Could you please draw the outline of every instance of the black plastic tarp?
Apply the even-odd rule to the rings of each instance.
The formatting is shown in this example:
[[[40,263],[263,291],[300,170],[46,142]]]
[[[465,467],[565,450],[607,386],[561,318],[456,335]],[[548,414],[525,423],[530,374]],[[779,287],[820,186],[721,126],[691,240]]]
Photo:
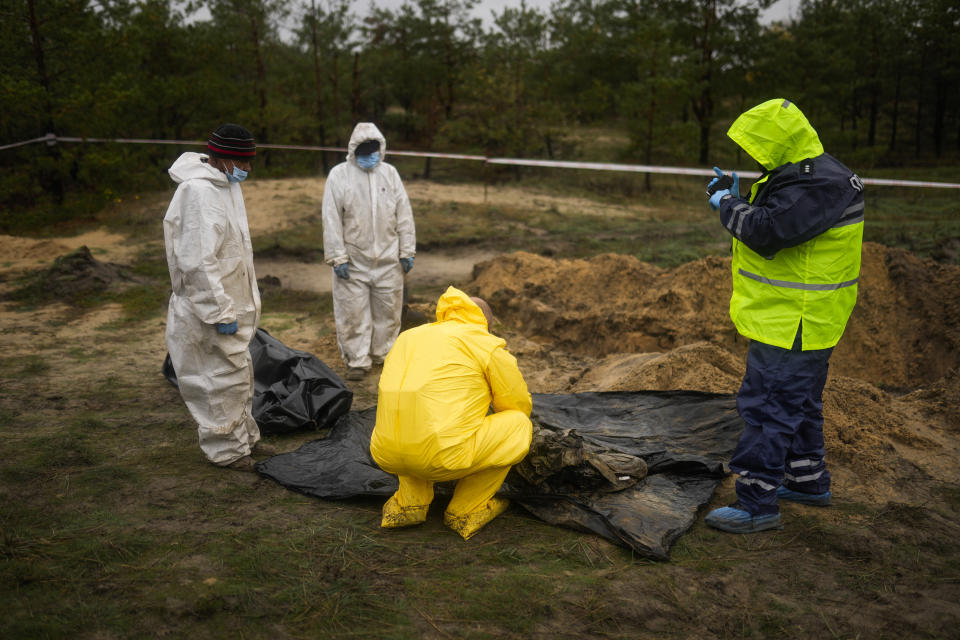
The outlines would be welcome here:
[[[723,463],[729,459],[743,425],[736,411],[735,396],[676,391],[668,392],[607,392],[572,394],[534,394],[533,419],[540,429],[574,430],[580,436],[609,448],[644,458],[649,474],[633,487],[613,493],[571,492],[565,495],[536,491],[512,472],[500,491],[543,521],[595,534],[649,557],[667,560],[671,546],[694,522],[698,509],[710,499],[724,473]],[[357,496],[390,496],[397,488],[396,478],[380,470],[369,455],[369,444],[375,420],[375,408],[344,414],[325,438],[309,442],[293,452],[279,455],[257,463],[256,471],[298,492],[324,499],[341,499]]]
[[[336,373],[314,355],[288,347],[259,328],[250,343],[249,347],[254,367],[255,386],[252,414],[263,434],[283,433],[307,427],[328,428],[334,425],[338,419],[350,410],[353,394]],[[163,375],[177,387],[176,375],[168,354],[162,366]]]

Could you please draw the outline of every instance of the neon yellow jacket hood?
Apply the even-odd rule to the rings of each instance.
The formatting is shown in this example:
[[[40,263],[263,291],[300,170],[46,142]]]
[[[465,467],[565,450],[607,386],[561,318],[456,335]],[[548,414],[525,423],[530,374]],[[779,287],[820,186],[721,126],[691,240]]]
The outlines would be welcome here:
[[[475,303],[462,291],[450,286],[439,298],[436,311],[436,318],[438,322],[453,320],[480,325],[485,329],[489,330],[485,316],[479,306]]]
[[[734,122],[726,134],[767,170],[772,170],[782,165],[820,156],[825,152],[816,132],[798,107],[788,100],[777,98],[762,103],[741,114]]]

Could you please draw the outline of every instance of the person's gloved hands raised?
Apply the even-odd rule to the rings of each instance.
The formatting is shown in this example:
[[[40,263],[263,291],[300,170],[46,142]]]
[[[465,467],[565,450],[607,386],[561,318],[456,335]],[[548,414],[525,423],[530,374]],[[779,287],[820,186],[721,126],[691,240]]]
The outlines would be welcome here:
[[[406,258],[400,258],[400,262],[404,273],[408,273],[413,269],[414,263],[414,257],[410,257]]]
[[[342,279],[350,279],[348,264],[346,262],[339,265],[334,266],[333,268],[337,276]]]
[[[732,172],[732,177],[724,175],[718,167],[714,167],[714,172],[718,175],[707,185],[707,192],[710,196],[709,201],[711,208],[715,209],[719,208],[720,201],[728,195],[739,198],[739,178],[736,172]]]
[[[238,330],[238,321],[234,321],[229,323],[217,323],[216,327],[219,334],[230,335],[235,334]]]

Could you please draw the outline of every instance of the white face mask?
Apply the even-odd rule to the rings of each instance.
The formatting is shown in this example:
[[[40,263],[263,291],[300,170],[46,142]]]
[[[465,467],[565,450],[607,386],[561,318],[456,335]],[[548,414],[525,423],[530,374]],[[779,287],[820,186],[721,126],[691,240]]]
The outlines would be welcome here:
[[[248,172],[234,165],[232,171],[225,174],[229,182],[234,183],[238,183],[243,181],[248,177]]]

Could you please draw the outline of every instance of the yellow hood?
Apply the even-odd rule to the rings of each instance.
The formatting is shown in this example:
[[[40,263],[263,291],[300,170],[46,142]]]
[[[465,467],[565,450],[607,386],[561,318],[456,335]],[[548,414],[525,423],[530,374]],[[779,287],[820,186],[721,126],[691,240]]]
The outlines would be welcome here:
[[[438,300],[436,316],[438,322],[453,320],[482,326],[484,329],[488,329],[486,318],[478,305],[472,301],[468,295],[452,286],[450,286]]]
[[[825,152],[816,132],[798,107],[788,100],[777,98],[765,102],[750,109],[739,116],[728,130],[727,135],[768,171],[785,164],[819,156]]]

